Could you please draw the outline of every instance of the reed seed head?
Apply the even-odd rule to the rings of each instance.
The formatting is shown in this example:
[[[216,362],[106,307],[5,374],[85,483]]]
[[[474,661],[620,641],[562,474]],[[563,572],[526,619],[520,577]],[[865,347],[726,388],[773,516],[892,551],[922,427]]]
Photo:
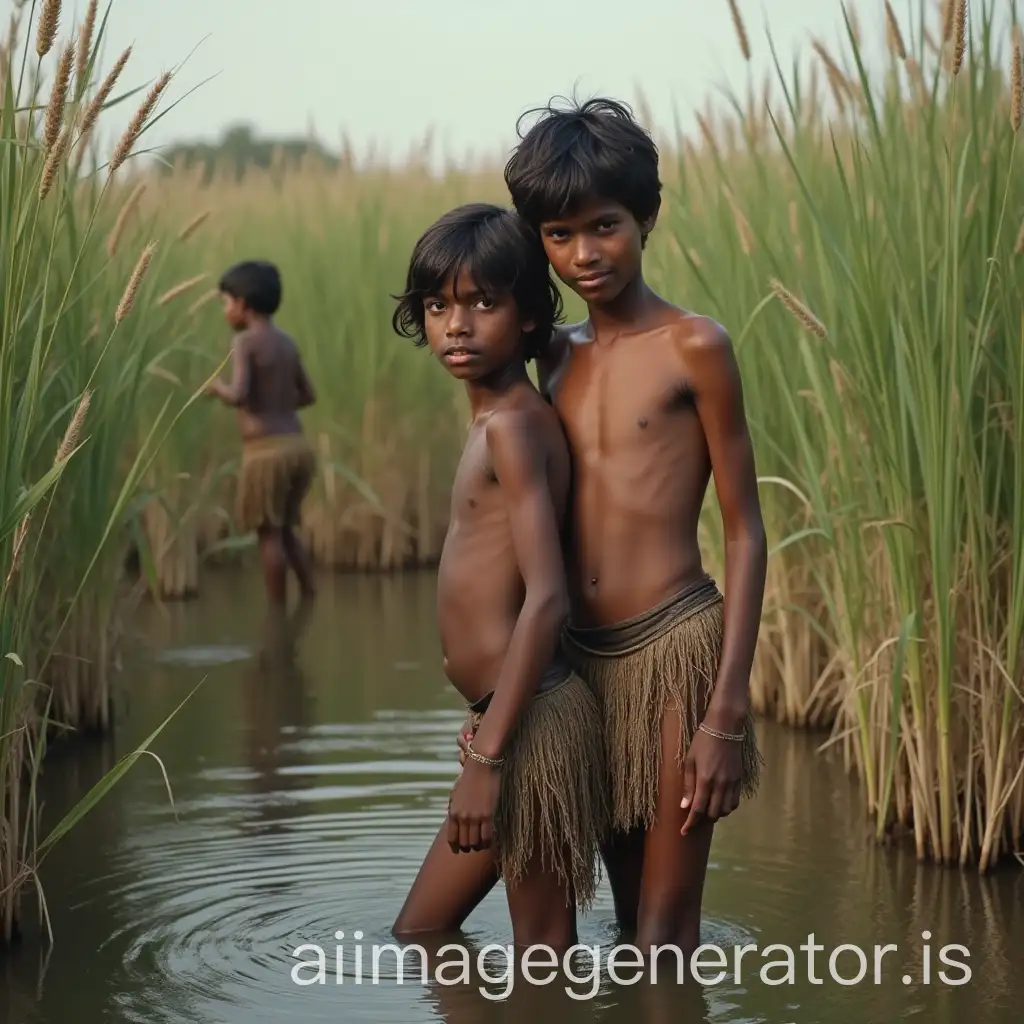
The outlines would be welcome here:
[[[209,218],[211,211],[205,210],[196,216],[183,227],[176,240],[182,242],[186,241],[191,235],[195,233],[204,222]]]
[[[56,142],[60,132],[74,57],[74,44],[69,42],[63,51],[58,65],[46,112],[43,133],[43,143],[45,151],[50,151]]]
[[[738,6],[737,0],[727,0],[738,41],[742,54],[748,63],[751,59],[751,50],[749,42],[749,38],[740,12]]]
[[[51,190],[61,164],[64,160],[70,143],[71,126],[65,125],[50,151],[44,164],[38,193],[40,202],[44,200]]]
[[[121,300],[115,312],[115,324],[120,324],[131,311],[139,288],[149,268],[156,246],[156,242],[150,242],[142,252],[129,280]]]
[[[167,290],[157,301],[158,306],[165,306],[178,297],[206,279],[210,275],[203,273],[183,281]]]
[[[86,108],[82,118],[80,137],[84,138],[91,132],[112,90],[124,68],[132,52],[132,47],[130,46],[124,50],[111,70],[102,82],[95,96]]]
[[[77,445],[85,419],[91,399],[91,391],[86,390],[83,395],[67,428],[60,444],[54,462],[55,466],[66,459]]]
[[[895,14],[889,0],[885,0],[886,26],[886,33],[889,47],[892,53],[900,59],[906,61],[907,55],[904,40]]]
[[[80,29],[75,73],[76,91],[80,98],[87,85],[86,78],[97,12],[98,0],[90,0],[83,22]]]
[[[827,335],[827,330],[820,320],[814,315],[808,307],[791,292],[777,279],[772,278],[769,283],[772,291],[782,304],[807,331],[820,339],[825,339]]]
[[[143,130],[159,99],[171,78],[171,73],[165,72],[157,81],[151,89],[136,112],[117,145],[109,163],[108,176],[113,175],[129,156],[134,145]]]
[[[1021,34],[1019,28],[1014,34],[1011,71],[1011,126],[1014,134],[1020,130],[1024,113],[1024,56],[1022,56],[1022,47]]]
[[[967,22],[967,0],[956,0],[954,7],[953,47],[951,59],[951,70],[954,75],[958,74],[962,67],[966,48]]]
[[[200,310],[204,306],[218,296],[219,292],[217,288],[211,288],[204,293],[187,308],[187,316],[192,316]]]
[[[36,42],[36,52],[39,58],[43,58],[49,52],[52,47],[58,31],[62,0],[44,0],[37,27]]]
[[[128,222],[137,206],[146,188],[145,183],[139,182],[132,191],[121,210],[107,240],[107,250],[110,257],[115,255],[120,241]]]
[[[942,0],[941,37],[944,43],[952,40],[954,33],[955,15],[957,0]]]

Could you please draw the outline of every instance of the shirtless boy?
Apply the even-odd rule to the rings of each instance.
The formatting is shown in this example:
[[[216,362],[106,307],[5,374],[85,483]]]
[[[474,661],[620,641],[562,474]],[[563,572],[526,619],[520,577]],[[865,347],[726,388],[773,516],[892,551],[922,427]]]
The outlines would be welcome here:
[[[556,276],[588,303],[584,322],[560,329],[538,367],[541,387],[557,410],[569,441],[575,471],[568,567],[572,617],[565,633],[566,655],[599,696],[603,717],[614,830],[603,851],[618,919],[642,951],[664,943],[689,954],[698,946],[703,887],[714,825],[757,787],[761,762],[749,709],[749,680],[762,604],[766,562],[766,541],[738,370],[729,336],[714,320],[673,306],[653,292],[642,275],[642,252],[661,208],[657,148],[624,106],[610,100],[593,100],[562,112],[549,107],[512,155],[504,174],[515,208],[539,234]],[[699,514],[712,473],[725,525],[725,597],[703,569],[697,538]]]
[[[513,212],[483,203],[454,209],[429,228],[415,246],[394,322],[396,331],[429,348],[455,378],[464,381],[472,420],[453,486],[450,523],[438,571],[437,612],[446,675],[469,706],[470,736],[465,764],[451,794],[447,814],[393,928],[397,936],[457,929],[501,876],[505,884],[515,944],[566,948],[576,941],[576,908],[588,905],[596,886],[605,801],[599,710],[591,691],[562,658],[559,639],[569,607],[561,543],[570,477],[569,453],[556,413],[532,385],[525,364],[546,349],[561,307],[540,241]]]
[[[242,533],[256,531],[267,594],[272,607],[285,605],[288,567],[296,573],[303,598],[313,598],[315,589],[307,557],[296,534],[302,502],[315,474],[315,454],[303,432],[297,411],[313,404],[316,396],[294,340],[272,322],[281,301],[282,285],[277,267],[264,261],[247,261],[229,268],[219,281],[224,317],[235,332],[233,347],[233,375],[229,384],[215,378],[207,393],[236,409],[242,442],[242,455],[236,506],[236,522]]]

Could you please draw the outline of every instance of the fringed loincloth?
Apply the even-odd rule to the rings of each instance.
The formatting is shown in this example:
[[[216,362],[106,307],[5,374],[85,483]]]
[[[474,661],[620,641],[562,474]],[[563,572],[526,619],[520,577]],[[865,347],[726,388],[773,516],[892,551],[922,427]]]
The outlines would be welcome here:
[[[500,870],[506,885],[515,885],[538,855],[542,870],[553,870],[581,911],[592,903],[600,877],[599,846],[608,826],[609,813],[600,714],[596,700],[586,683],[563,663],[546,674],[507,745],[494,823],[495,849]],[[469,706],[472,730],[475,735],[493,693]]]
[[[263,528],[293,527],[299,524],[301,504],[313,480],[316,469],[316,454],[304,434],[269,435],[243,444],[236,503],[236,518],[239,531],[247,533]]]
[[[723,640],[723,597],[713,579],[707,575],[645,613],[607,627],[565,628],[563,646],[574,668],[591,685],[601,707],[612,808],[612,826],[626,832],[639,826],[650,827],[656,817],[663,717],[666,709],[679,710],[680,728],[675,757],[680,769],[694,735],[706,712],[716,681]],[[752,715],[747,717],[742,744],[742,791],[746,797],[754,794],[758,786],[762,761],[757,745]]]

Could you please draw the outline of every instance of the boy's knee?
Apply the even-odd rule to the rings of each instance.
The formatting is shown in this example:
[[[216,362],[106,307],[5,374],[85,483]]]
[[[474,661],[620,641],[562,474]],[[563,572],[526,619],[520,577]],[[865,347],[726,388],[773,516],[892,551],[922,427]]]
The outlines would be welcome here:
[[[663,946],[678,947],[688,958],[700,944],[701,897],[699,892],[684,891],[652,896],[640,909],[637,921],[637,947],[648,957],[652,946]]]

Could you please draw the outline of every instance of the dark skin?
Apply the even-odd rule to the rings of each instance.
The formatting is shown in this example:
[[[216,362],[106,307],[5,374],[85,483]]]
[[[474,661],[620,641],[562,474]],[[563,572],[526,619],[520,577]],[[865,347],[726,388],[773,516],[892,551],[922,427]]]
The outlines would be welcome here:
[[[719,323],[666,302],[652,291],[642,276],[642,238],[653,229],[656,215],[641,223],[620,203],[597,200],[585,203],[570,216],[540,225],[543,242],[556,275],[588,302],[588,320],[562,330],[540,370],[541,389],[559,412],[575,464],[570,553],[567,557],[573,622],[580,626],[610,625],[647,610],[684,587],[703,572],[697,537],[698,517],[712,475],[725,530],[724,640],[718,675],[704,723],[725,733],[741,733],[749,705],[749,681],[763,601],[767,548],[739,372],[730,338]],[[734,811],[740,802],[741,745],[697,731],[680,772],[674,761],[679,717],[668,709],[663,719],[659,803],[654,827],[614,836],[603,852],[620,925],[636,934],[638,947],[672,943],[691,953],[698,946],[702,895],[714,824]]]
[[[294,340],[274,324],[271,318],[254,312],[242,299],[223,294],[221,298],[225,319],[235,332],[232,350],[233,372],[229,383],[215,377],[207,389],[208,395],[235,409],[243,442],[271,436],[303,432],[297,411],[315,403],[316,395]],[[304,600],[310,600],[316,595],[309,559],[292,528],[277,529],[266,527],[258,531],[259,548],[266,590],[272,606],[283,607],[286,600],[287,571],[289,567],[296,573]],[[288,521],[298,519],[296,510]]]
[[[450,523],[438,571],[437,612],[446,675],[468,704],[494,691],[472,745],[474,750],[487,758],[501,758],[519,719],[532,700],[542,674],[556,654],[569,603],[561,545],[570,474],[569,454],[557,415],[529,381],[522,355],[522,333],[533,325],[522,322],[512,296],[482,295],[464,269],[455,289],[450,281],[440,295],[425,299],[426,335],[434,354],[465,384],[473,420],[453,485]],[[499,794],[501,768],[467,759],[451,794],[447,818],[440,829],[394,926],[400,936],[457,929],[497,881],[493,844],[493,818]],[[545,943],[561,949],[575,942],[575,917],[570,896],[555,876],[536,863],[520,883],[506,888],[515,944]]]

